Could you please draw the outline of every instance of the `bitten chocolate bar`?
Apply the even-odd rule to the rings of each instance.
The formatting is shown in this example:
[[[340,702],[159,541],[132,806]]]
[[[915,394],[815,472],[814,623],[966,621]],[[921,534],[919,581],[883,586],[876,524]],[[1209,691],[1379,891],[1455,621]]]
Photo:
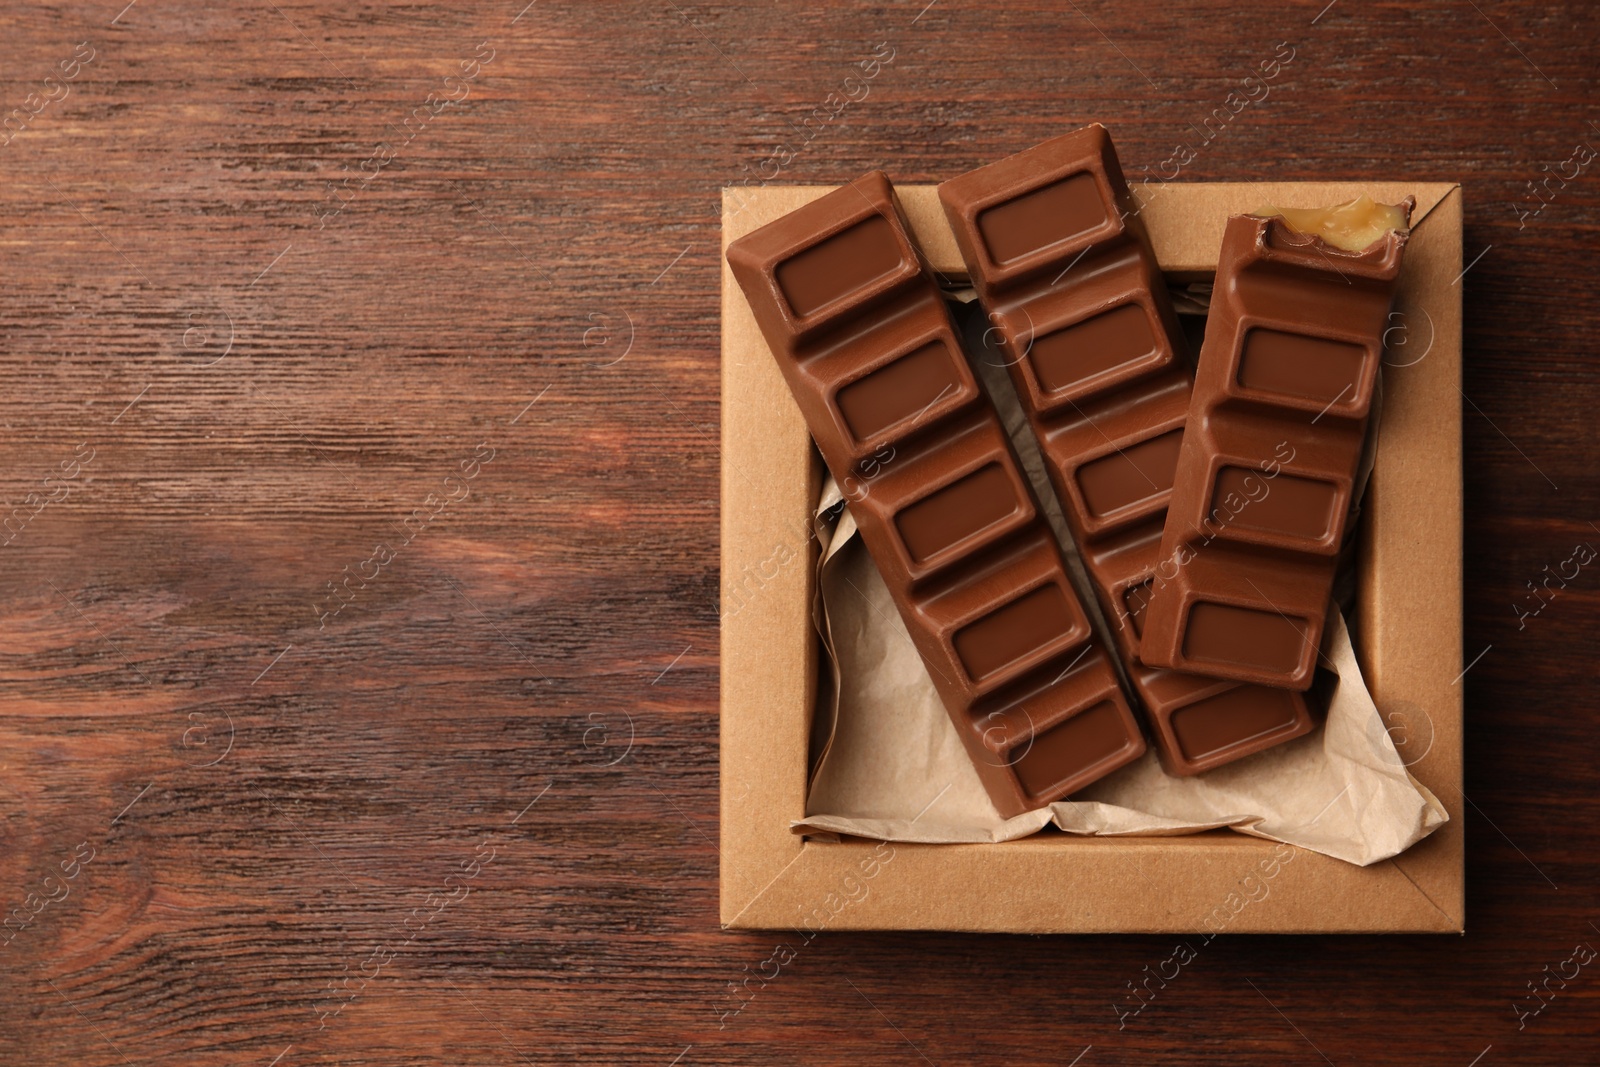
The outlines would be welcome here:
[[[1305,734],[1315,725],[1303,694],[1147,667],[1137,657],[1145,600],[1155,579],[1161,533],[1190,402],[1191,376],[1182,336],[1155,259],[1105,128],[1091,125],[945,183],[938,190],[975,288],[1036,436],[1074,538],[1130,679],[1145,707],[1164,767],[1177,776],[1198,773]]]
[[[1145,662],[1227,678],[1303,690],[1311,684],[1355,480],[1412,204],[1390,209],[1365,201],[1368,215],[1388,218],[1399,228],[1340,225],[1336,216],[1360,207],[1360,203],[1324,212],[1294,212],[1295,226],[1280,217],[1234,216],[1226,227],[1204,340],[1143,631],[1141,655]],[[1355,252],[1335,242],[1342,235],[1381,233]],[[1297,229],[1327,222],[1325,239]]]
[[[853,516],[935,685],[997,809],[1007,817],[1061,798],[1140,756],[1146,747],[1106,651],[1096,641],[1054,541],[996,413],[963,355],[940,292],[918,257],[889,181],[873,172],[736,241],[727,250],[728,262],[834,476],[845,489]]]

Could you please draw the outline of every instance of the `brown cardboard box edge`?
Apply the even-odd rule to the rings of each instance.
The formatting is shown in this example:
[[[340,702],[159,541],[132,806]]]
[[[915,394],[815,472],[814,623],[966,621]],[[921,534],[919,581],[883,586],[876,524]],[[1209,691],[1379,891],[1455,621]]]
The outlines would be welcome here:
[[[1350,199],[1361,192],[1390,203],[1412,194],[1418,202],[1393,321],[1376,467],[1363,507],[1356,646],[1373,696],[1390,721],[1411,771],[1451,813],[1451,822],[1398,858],[1365,868],[1232,832],[1157,838],[1083,838],[1049,832],[1006,844],[924,846],[802,840],[788,826],[804,814],[809,734],[819,650],[809,619],[815,579],[807,531],[821,469],[799,413],[724,261],[722,291],[721,922],[738,929],[927,929],[1004,932],[1461,932],[1464,928],[1464,841],[1461,817],[1462,735],[1461,471],[1460,406],[1462,214],[1460,186],[1449,183],[1177,183],[1158,187],[1142,209],[1162,269],[1181,277],[1212,274],[1226,216],[1264,206],[1312,206]],[[723,240],[725,244],[833,187],[769,186],[723,190]],[[897,188],[911,225],[934,269],[953,277],[965,274],[932,185]]]

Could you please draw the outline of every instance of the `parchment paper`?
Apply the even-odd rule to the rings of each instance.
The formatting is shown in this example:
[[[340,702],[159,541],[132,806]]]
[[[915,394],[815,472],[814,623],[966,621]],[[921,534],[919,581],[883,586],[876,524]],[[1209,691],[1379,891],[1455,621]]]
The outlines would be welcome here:
[[[1154,752],[1074,795],[1072,799],[1004,820],[991,804],[871,558],[863,547],[837,487],[829,478],[817,504],[820,557],[816,619],[830,663],[831,684],[819,699],[820,743],[804,820],[791,824],[795,832],[926,843],[997,842],[1027,836],[1051,824],[1069,833],[1129,836],[1178,835],[1223,827],[1305,848],[1363,866],[1395,856],[1445,823],[1449,817],[1437,799],[1409,774],[1362,679],[1342,613],[1331,606],[1322,649],[1323,683],[1331,688],[1326,723],[1302,738],[1192,778],[1172,778],[1162,771]],[[981,356],[976,362],[1076,573],[1080,568],[1026,421],[998,360]],[[1082,599],[1103,628],[1092,595]]]

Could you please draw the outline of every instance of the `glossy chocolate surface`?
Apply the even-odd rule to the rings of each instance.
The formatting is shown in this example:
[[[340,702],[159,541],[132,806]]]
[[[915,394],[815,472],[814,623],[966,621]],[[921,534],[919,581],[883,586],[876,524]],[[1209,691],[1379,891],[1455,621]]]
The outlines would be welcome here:
[[[1180,329],[1106,131],[1090,126],[943,184],[940,196],[1003,357],[1023,403],[1129,678],[1145,707],[1163,764],[1174,775],[1196,774],[1306,733],[1315,725],[1303,695],[1148,667],[1138,659],[1139,629],[1153,584],[1162,524],[1173,487],[1191,392],[1191,377]],[[1262,508],[1258,521],[1292,525],[1295,519]],[[1268,350],[1265,375],[1273,380],[1275,352]]]
[[[1008,817],[1059,799],[1140,756],[1146,745],[1107,652],[1094,637],[1060,555],[995,410],[972,376],[937,286],[921,265],[887,178],[874,172],[730,244],[727,259],[826,461],[844,491],[856,523],[997,810]],[[1014,244],[1026,244],[1034,227],[1003,215],[994,224]]]
[[[1394,231],[1357,253],[1295,231],[1283,219],[1241,215],[1228,220],[1171,502],[1160,545],[1157,577],[1145,615],[1140,655],[1147,663],[1303,691],[1312,682],[1340,548],[1345,538],[1351,498],[1406,234]]]

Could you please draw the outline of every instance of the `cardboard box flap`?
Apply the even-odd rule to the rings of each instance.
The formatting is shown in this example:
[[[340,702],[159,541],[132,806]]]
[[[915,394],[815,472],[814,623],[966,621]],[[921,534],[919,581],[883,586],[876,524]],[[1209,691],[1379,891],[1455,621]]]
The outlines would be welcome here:
[[[1071,838],[1072,863],[1062,864],[1060,835],[1043,835],[995,845],[920,845],[861,842],[812,842],[770,885],[722,923],[726,928],[795,930],[803,936],[823,930],[922,929],[975,932],[1078,932],[1321,933],[1369,929],[1443,933],[1460,931],[1460,923],[1417,887],[1392,861],[1361,869],[1293,848],[1234,835],[1207,834],[1176,838]],[[975,864],[982,863],[983,878],[970,877]],[[1170,870],[1182,870],[1181,880],[1163,876]]]
[[[1437,796],[1453,816],[1451,823],[1391,862],[1462,929],[1466,904],[1460,868],[1464,847],[1462,738],[1462,600],[1461,297],[1463,194],[1459,185],[1445,185],[1421,223],[1414,225],[1391,319],[1393,326],[1384,368],[1384,410],[1372,480],[1363,503],[1357,579],[1363,593],[1356,610],[1357,649],[1370,687],[1411,773]]]

